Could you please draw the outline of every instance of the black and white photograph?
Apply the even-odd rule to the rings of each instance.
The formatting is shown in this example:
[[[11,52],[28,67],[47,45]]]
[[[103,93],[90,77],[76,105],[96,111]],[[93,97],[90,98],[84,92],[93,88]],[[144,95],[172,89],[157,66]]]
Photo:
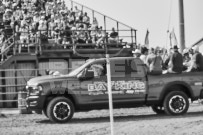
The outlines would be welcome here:
[[[203,16],[202,0],[0,0],[0,135],[203,135]]]

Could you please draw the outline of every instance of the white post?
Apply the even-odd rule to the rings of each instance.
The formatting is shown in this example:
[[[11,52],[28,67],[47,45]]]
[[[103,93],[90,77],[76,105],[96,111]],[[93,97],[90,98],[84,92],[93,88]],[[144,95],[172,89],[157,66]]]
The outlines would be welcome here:
[[[111,80],[111,76],[110,65],[109,54],[106,54],[106,61],[107,65],[106,63],[107,73],[107,85],[108,83],[107,87],[108,85],[108,90],[109,104],[110,118],[111,133],[111,135],[114,135],[114,129],[113,125],[114,121],[113,114],[113,108],[112,93]]]

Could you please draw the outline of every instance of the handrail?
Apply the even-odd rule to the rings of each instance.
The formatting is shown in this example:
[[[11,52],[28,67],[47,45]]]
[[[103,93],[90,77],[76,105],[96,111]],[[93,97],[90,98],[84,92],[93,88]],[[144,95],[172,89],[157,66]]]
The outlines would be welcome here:
[[[114,19],[99,12],[94,10],[94,9],[88,7],[82,4],[76,2],[72,0],[69,0],[72,2],[83,7],[84,7],[97,13],[110,19],[123,25],[127,27],[136,31],[138,31],[134,28],[130,27],[130,26],[123,23]]]
[[[0,53],[1,55],[5,53],[9,48],[15,44],[14,41],[12,44],[6,47],[3,51],[3,52]],[[10,37],[5,41],[4,40],[3,44],[7,42],[13,38],[14,38],[14,35]]]

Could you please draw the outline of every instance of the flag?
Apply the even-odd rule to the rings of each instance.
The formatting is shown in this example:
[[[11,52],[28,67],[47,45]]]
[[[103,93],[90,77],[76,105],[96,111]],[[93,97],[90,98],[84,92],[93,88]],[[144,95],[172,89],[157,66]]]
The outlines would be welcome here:
[[[179,46],[178,45],[177,39],[175,34],[174,29],[170,32],[170,46],[171,48],[175,46]]]
[[[145,38],[145,43],[144,43],[147,48],[149,45],[149,36],[148,38],[149,34],[149,31],[147,30]]]

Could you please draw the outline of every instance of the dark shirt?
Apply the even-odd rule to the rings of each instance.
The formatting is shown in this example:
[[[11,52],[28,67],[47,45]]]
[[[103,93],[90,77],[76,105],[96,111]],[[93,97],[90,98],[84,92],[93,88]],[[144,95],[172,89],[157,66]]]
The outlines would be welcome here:
[[[171,56],[172,64],[173,64],[172,69],[172,71],[179,73],[181,73],[183,69],[183,59],[182,55],[178,52],[174,52]]]
[[[146,61],[149,67],[150,72],[153,71],[160,71],[158,72],[162,73],[162,60],[161,56],[156,56],[156,55],[152,53],[153,54],[149,54],[147,57],[147,60]]]
[[[191,70],[199,71],[203,71],[203,57],[201,53],[195,53],[192,58],[193,62],[194,61],[196,65],[196,67],[192,67],[194,68]]]
[[[117,32],[114,32],[110,33],[110,35],[111,38],[115,38],[119,35],[118,34]]]

